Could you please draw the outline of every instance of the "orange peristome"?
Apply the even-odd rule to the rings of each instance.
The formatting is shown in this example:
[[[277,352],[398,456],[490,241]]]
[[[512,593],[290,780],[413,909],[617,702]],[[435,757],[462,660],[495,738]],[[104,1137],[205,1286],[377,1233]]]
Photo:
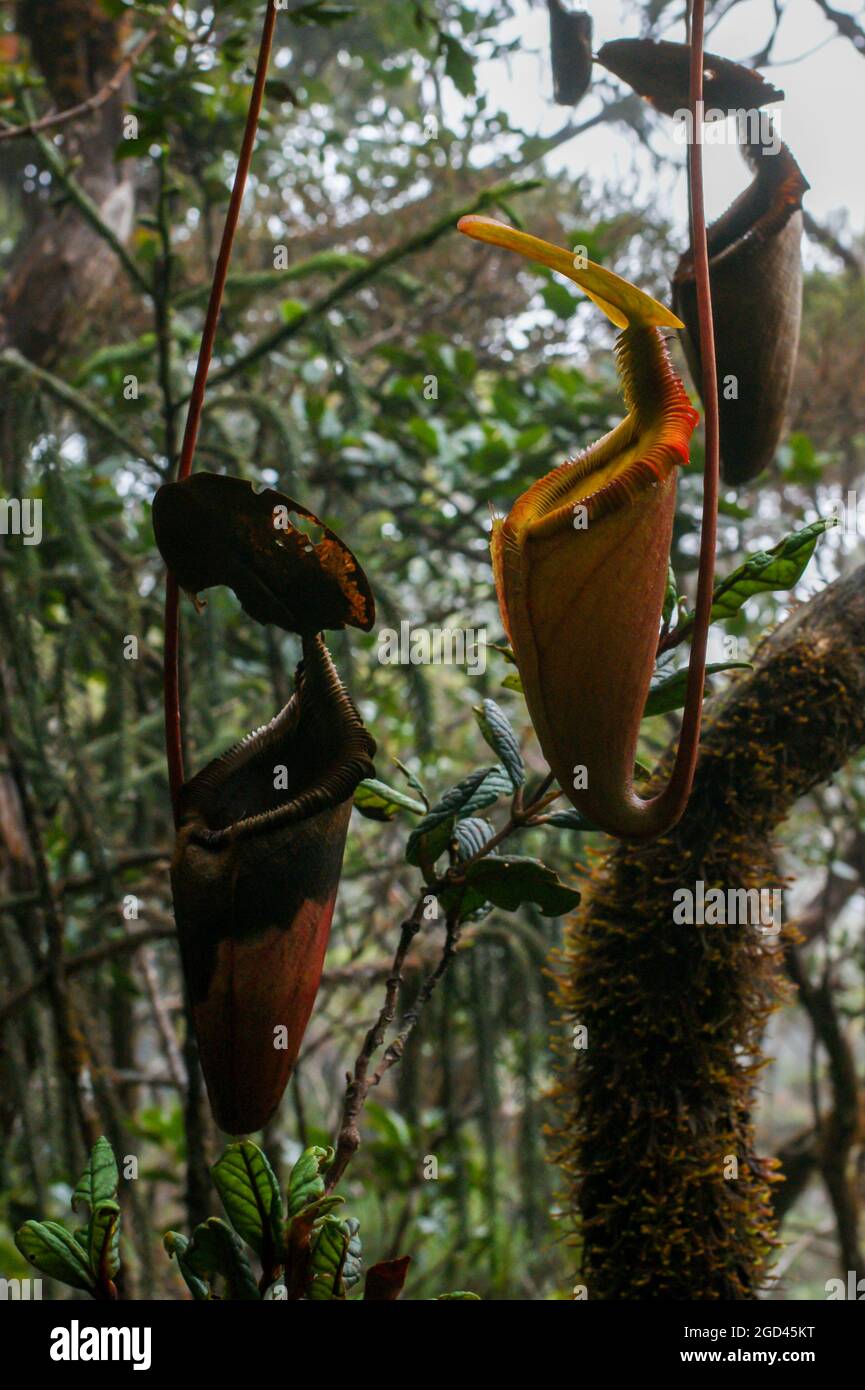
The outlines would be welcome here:
[[[486,219],[462,219],[460,229],[485,241],[508,247],[570,276],[619,325],[625,324],[615,352],[629,414],[616,428],[591,447],[534,483],[516,502],[505,520],[493,524],[492,561],[502,618],[514,652],[533,725],[552,772],[576,808],[600,828],[624,838],[652,838],[673,823],[682,809],[671,790],[645,803],[634,792],[633,773],[639,730],[655,660],[675,508],[676,467],[689,461],[689,441],[698,417],[671,363],[660,328],[680,323],[666,308],[600,266],[574,268],[572,254]]]

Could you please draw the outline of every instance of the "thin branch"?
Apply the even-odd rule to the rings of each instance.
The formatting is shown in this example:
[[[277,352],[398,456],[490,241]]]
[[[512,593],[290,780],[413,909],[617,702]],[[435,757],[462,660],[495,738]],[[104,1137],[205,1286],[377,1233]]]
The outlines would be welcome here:
[[[829,4],[827,0],[814,0],[826,18],[831,21],[842,36],[848,39],[859,53],[865,56],[865,31],[859,24],[852,14],[837,10]]]
[[[348,1076],[334,1160],[327,1174],[327,1191],[333,1191],[361,1144],[359,1119],[369,1093],[401,1058],[407,1041],[419,1021],[422,1010],[455,957],[460,942],[462,894],[447,913],[445,941],[438,963],[426,976],[411,1007],[406,1013],[396,1034],[387,1047],[376,1071],[370,1076],[371,1060],[382,1046],[395,1017],[409,951],[423,921],[428,898],[460,885],[468,866],[485,857],[513,833],[531,822],[531,818],[561,794],[558,790],[547,791],[552,779],[550,774],[541,783],[526,806],[522,807],[516,793],[508,822],[482,849],[471,857],[453,864],[441,880],[424,884],[408,918],[403,921],[398,944],[386,983],[384,1000],[376,1021],[367,1033],[355,1063],[354,1072]]]
[[[169,17],[167,13],[165,18],[151,28],[129,53],[109,80],[96,92],[76,105],[59,112],[51,112],[42,117],[33,119],[22,125],[5,125],[0,131],[0,142],[28,136],[35,136],[47,130],[53,130],[92,114],[97,111],[119,92],[125,80],[137,63],[159,34]]]
[[[159,940],[176,938],[176,930],[172,922],[148,926],[88,949],[66,959],[64,969],[67,978],[93,968],[109,960],[132,954],[142,947]],[[0,1003],[0,1023],[4,1022],[32,997],[50,983],[50,967],[46,965],[41,974],[18,989]]]
[[[393,265],[417,253],[430,248],[443,236],[451,232],[461,217],[494,206],[502,199],[541,187],[543,181],[533,179],[506,182],[489,187],[464,206],[449,211],[438,218],[425,229],[386,251],[350,273],[325,295],[315,301],[290,321],[262,338],[243,354],[214,373],[212,382],[215,386],[244,371],[288,342],[347,297],[368,284]]]
[[[0,365],[27,375],[42,386],[55,398],[120,446],[128,459],[140,459],[161,476],[161,469],[155,458],[145,449],[125,436],[114,424],[111,418],[73,387],[44,368],[38,366],[13,347],[0,351]]]

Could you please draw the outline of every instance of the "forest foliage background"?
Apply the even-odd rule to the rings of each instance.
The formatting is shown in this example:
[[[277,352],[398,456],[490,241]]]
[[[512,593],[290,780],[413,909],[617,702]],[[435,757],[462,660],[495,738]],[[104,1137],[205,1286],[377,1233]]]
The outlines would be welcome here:
[[[119,1154],[140,1154],[140,1181],[126,1185],[126,1294],[176,1298],[180,1286],[157,1236],[215,1209],[204,1166],[220,1152],[186,1034],[167,874],[172,837],[161,728],[162,573],[148,506],[174,459],[243,120],[261,5],[253,0],[177,5],[75,2],[71,22],[91,10],[87,43],[64,44],[33,4],[2,9],[0,121],[82,101],[117,69],[121,43],[154,32],[116,97],[87,121],[80,146],[74,125],[0,143],[0,368],[2,493],[44,499],[45,536],[38,547],[3,538],[0,567],[4,726],[0,788],[0,1022],[0,1267],[7,1276],[26,1272],[11,1235],[26,1216],[63,1214],[86,1147],[73,1093],[78,1087]],[[363,562],[378,597],[379,627],[466,628],[502,642],[488,559],[489,504],[502,512],[533,479],[616,422],[620,408],[608,333],[553,275],[460,245],[453,228],[460,211],[481,207],[611,266],[663,300],[682,244],[646,180],[549,175],[546,159],[591,120],[623,122],[645,155],[657,117],[607,77],[547,141],[521,128],[519,93],[500,108],[477,82],[481,64],[508,64],[517,0],[378,0],[374,5],[300,4],[280,19],[277,53],[223,317],[197,463],[288,492],[336,528]],[[574,1261],[546,1153],[552,1037],[568,1034],[549,996],[561,922],[527,906],[467,924],[457,959],[424,1009],[401,1060],[365,1106],[362,1147],[344,1182],[372,1258],[412,1253],[411,1297],[464,1286],[493,1299],[566,1297]],[[835,1215],[810,1138],[834,1099],[822,1028],[827,1008],[862,1080],[864,778],[859,760],[801,801],[784,828],[780,863],[806,939],[799,961],[821,998],[812,1009],[792,992],[773,1020],[758,1105],[762,1151],[801,1160],[802,1178],[785,1213],[784,1297],[815,1297],[841,1266]],[[769,481],[722,499],[719,574],[822,516],[857,483],[865,458],[863,251],[841,213],[807,239],[804,321],[792,418]],[[306,1144],[333,1142],[348,1070],[379,1007],[400,924],[423,885],[404,855],[413,813],[400,809],[389,822],[354,816],[322,990],[298,1070],[263,1147],[282,1174]],[[333,655],[378,743],[377,776],[415,800],[399,759],[435,800],[468,773],[491,762],[472,708],[493,697],[517,727],[531,777],[546,770],[503,657],[490,645],[485,671],[380,662],[378,634],[334,634]],[[250,626],[227,591],[215,590],[201,616],[184,606],[188,765],[197,768],[284,704],[298,655],[294,639]],[[862,540],[841,528],[825,535],[794,591],[760,595],[713,635],[714,659],[746,660],[789,610],[856,563]],[[576,884],[605,839],[554,825],[519,832],[517,847]],[[680,486],[673,564],[681,593],[693,592],[701,447]],[[403,1010],[440,956],[440,928],[427,923],[410,950]],[[633,5],[634,32],[675,33],[676,6]],[[676,731],[671,713],[646,722],[641,758],[650,765]],[[122,111],[135,115],[138,134],[123,139]],[[23,804],[15,770],[23,768],[33,805]],[[438,1179],[424,1177],[425,1157],[438,1158]],[[74,1040],[57,1024],[74,1016]]]

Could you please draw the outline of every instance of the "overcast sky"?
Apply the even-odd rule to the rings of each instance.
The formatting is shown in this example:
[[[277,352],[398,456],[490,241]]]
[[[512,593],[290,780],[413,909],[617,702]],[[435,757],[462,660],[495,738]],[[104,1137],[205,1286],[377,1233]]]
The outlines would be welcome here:
[[[788,0],[773,55],[777,62],[762,70],[786,95],[786,100],[770,109],[780,113],[778,127],[812,186],[805,205],[819,221],[847,208],[851,227],[860,232],[865,226],[865,155],[865,56],[856,52],[849,41],[840,37],[813,0]],[[503,63],[481,65],[479,83],[496,104],[509,111],[515,122],[534,133],[551,134],[566,123],[570,109],[553,105],[546,6],[522,2],[512,31],[521,37],[521,52]],[[623,129],[605,125],[573,140],[550,157],[550,167],[627,184],[637,175],[639,193],[644,196],[654,181],[648,156],[635,152],[635,139]],[[747,59],[764,46],[772,27],[772,0],[741,0],[707,37],[707,49],[737,60]],[[719,214],[749,179],[735,146],[706,148],[704,158],[707,208],[711,218]],[[640,34],[639,9],[620,0],[587,0],[594,19],[594,50],[608,40]],[[673,140],[673,123],[664,121],[653,138],[654,146],[682,160],[684,147]],[[575,119],[587,119],[598,107],[589,94],[578,109]],[[684,39],[684,25],[665,36]],[[684,217],[684,186],[676,200]],[[849,7],[850,0],[833,0],[836,8]]]

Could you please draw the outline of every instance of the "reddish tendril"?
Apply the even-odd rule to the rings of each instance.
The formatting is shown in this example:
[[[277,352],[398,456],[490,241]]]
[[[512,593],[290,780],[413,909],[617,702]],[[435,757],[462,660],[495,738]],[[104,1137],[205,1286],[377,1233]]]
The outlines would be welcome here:
[[[192,391],[190,397],[177,475],[178,482],[185,479],[192,471],[208,378],[233,245],[260,119],[277,15],[276,0],[269,0],[263,26],[255,75],[239,158],[214,274]],[[176,824],[179,792],[185,780],[182,738],[182,718],[179,669],[180,637],[178,584],[169,571],[166,577],[164,640],[164,703],[166,751],[171,799]]]
[[[719,477],[719,421],[717,375],[704,198],[702,155],[702,123],[697,119],[703,98],[703,53],[705,0],[691,0],[689,101],[692,136],[688,152],[688,177],[690,200],[691,252],[696,288],[705,429],[705,452],[703,482],[703,502],[697,594],[684,708],[678,750],[667,793],[684,810],[691,792],[699,748],[707,647],[713,597]]]

